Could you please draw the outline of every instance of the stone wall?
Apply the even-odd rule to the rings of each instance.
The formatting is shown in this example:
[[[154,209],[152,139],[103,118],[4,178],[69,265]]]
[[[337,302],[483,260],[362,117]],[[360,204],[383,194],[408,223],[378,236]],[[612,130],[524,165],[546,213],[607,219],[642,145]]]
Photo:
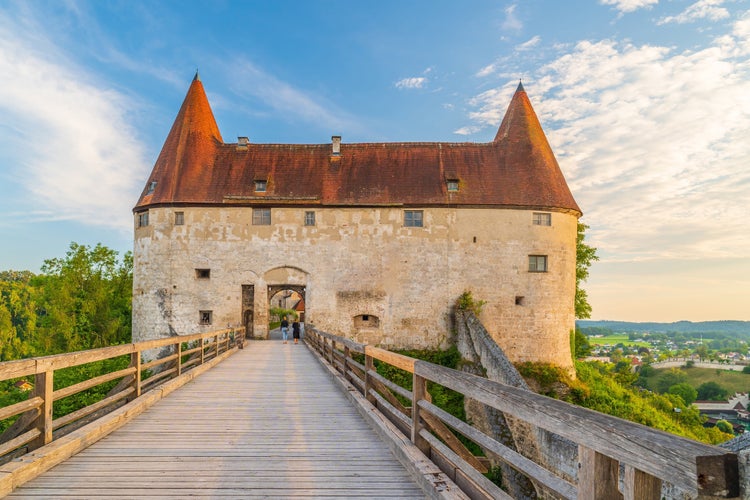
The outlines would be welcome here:
[[[532,225],[533,210],[473,208],[424,208],[424,227],[405,227],[402,207],[315,208],[316,225],[304,226],[304,214],[311,207],[272,207],[271,225],[252,225],[252,207],[228,207],[162,207],[149,209],[149,226],[135,228],[133,322],[134,341],[241,325],[246,314],[242,290],[253,286],[252,330],[256,337],[267,336],[269,286],[288,284],[304,288],[307,321],[326,331],[383,347],[433,348],[446,345],[452,341],[450,306],[464,290],[470,290],[475,298],[487,301],[481,320],[512,361],[544,361],[570,367],[569,331],[574,327],[575,253],[577,215],[553,212],[551,226]],[[529,255],[547,255],[548,272],[529,272]],[[200,324],[200,311],[211,312],[211,324]],[[184,225],[174,225],[177,211],[184,213]],[[196,269],[210,269],[210,277],[199,277]]]
[[[476,427],[505,445],[557,474],[571,482],[575,482],[577,474],[577,445],[571,441],[510,416],[476,401],[467,398],[465,405],[467,419]],[[530,391],[530,388],[500,347],[495,342],[475,315],[471,312],[458,310],[455,315],[457,334],[457,346],[464,362],[462,370],[477,374],[483,374],[490,380]],[[492,464],[501,466],[505,486],[511,491],[514,498],[554,497],[536,489],[528,479],[498,459],[494,459]]]

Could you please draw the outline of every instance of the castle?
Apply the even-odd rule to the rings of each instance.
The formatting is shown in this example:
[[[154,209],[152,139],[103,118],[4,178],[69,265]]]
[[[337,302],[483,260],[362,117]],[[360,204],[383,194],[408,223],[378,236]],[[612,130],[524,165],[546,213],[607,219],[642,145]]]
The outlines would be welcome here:
[[[326,144],[255,144],[245,136],[230,144],[223,140],[201,82],[196,74],[134,210],[133,341],[245,325],[248,337],[267,338],[270,300],[277,293],[290,290],[304,298],[305,321],[329,332],[383,347],[425,348],[443,346],[451,340],[451,310],[464,290],[486,303],[479,318],[512,361],[541,361],[571,367],[570,333],[574,327],[574,307],[577,221],[582,213],[573,198],[523,86],[519,84],[496,135],[491,143],[344,143],[339,135]]]

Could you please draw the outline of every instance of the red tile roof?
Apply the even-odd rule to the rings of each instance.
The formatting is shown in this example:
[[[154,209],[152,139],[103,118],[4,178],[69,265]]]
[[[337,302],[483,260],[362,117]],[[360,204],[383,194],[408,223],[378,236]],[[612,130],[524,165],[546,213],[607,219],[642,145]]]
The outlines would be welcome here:
[[[341,143],[340,155],[333,155],[331,144],[304,145],[300,144],[224,144],[201,82],[196,75],[134,211],[160,205],[231,204],[354,206],[398,205],[413,206],[497,206],[565,211],[580,214],[525,91],[521,84],[515,93],[494,141],[489,143]],[[263,193],[255,192],[255,180],[267,180],[267,190]],[[459,180],[459,192],[448,192],[446,180]]]

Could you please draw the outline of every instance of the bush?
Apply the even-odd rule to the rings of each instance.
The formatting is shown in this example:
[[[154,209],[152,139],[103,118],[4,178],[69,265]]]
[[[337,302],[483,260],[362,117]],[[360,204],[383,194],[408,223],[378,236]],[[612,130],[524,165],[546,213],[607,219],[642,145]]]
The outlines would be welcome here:
[[[473,312],[476,316],[480,315],[482,308],[486,303],[486,301],[480,300],[475,300],[472,295],[470,291],[464,291],[457,300],[456,304],[456,308],[460,310],[464,310]]]

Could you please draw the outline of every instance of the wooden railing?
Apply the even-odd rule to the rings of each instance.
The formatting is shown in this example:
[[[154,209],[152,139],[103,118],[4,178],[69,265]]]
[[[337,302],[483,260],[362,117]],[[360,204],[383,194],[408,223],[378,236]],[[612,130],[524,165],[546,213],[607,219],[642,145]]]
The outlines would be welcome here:
[[[308,328],[305,340],[333,367],[379,410],[472,498],[511,498],[484,475],[486,460],[471,454],[449,429],[453,429],[530,479],[537,488],[554,497],[588,499],[660,499],[663,481],[700,497],[734,498],[739,495],[738,455],[717,447],[697,442],[480,377],[419,360]],[[453,390],[511,416],[571,440],[578,445],[578,473],[575,482],[568,481],[432,404],[427,388],[428,381]],[[412,391],[397,385],[378,374],[375,369],[375,359],[413,374]],[[364,364],[355,360],[355,353],[364,356]],[[403,405],[396,394],[410,402],[410,406]],[[620,479],[620,464],[625,475]],[[622,481],[623,491],[618,490]]]
[[[0,408],[0,421],[19,417],[0,435],[0,465],[15,456],[26,453],[49,443],[84,423],[101,416],[167,381],[212,359],[242,343],[245,328],[236,328],[206,333],[172,337],[162,339],[110,347],[0,363],[0,381],[17,380],[33,383],[33,389],[26,400]],[[98,375],[63,388],[54,389],[55,374],[58,370],[111,359],[129,355],[130,360],[126,368]],[[53,420],[53,411],[55,402],[112,381],[119,382],[104,398]],[[158,349],[168,355],[146,362],[142,362],[144,352]]]

